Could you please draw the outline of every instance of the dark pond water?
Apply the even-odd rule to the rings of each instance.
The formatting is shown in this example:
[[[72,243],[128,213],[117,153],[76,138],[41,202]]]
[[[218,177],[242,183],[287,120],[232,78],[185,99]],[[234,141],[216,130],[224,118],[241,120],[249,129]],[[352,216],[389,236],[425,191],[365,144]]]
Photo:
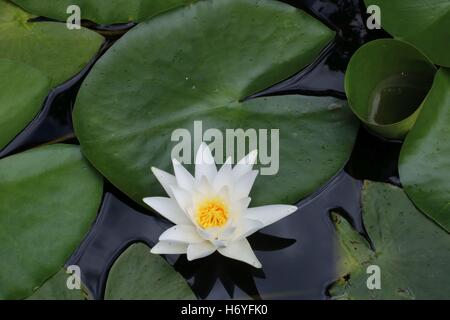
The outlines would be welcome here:
[[[192,262],[187,262],[185,256],[167,256],[168,261],[187,279],[197,296],[204,299],[252,298],[259,299],[326,299],[328,286],[336,279],[335,268],[336,257],[334,251],[335,231],[329,217],[330,210],[336,210],[347,216],[358,230],[363,233],[360,208],[360,190],[364,179],[398,184],[397,161],[401,143],[388,142],[374,136],[361,127],[354,150],[346,167],[318,192],[298,204],[299,209],[296,213],[250,237],[250,241],[263,265],[264,270],[257,270],[239,262],[224,258],[217,254]],[[366,13],[362,1],[352,0],[330,1],[326,0],[292,0],[287,2],[310,13],[338,32],[336,39],[313,64],[291,78],[254,96],[285,94],[328,95],[344,98],[343,80],[346,66],[353,52],[364,43],[372,39],[388,36],[382,31],[368,31],[365,27]],[[102,206],[94,226],[83,242],[67,263],[80,265],[83,281],[96,299],[101,299],[109,269],[114,260],[132,243],[139,241],[154,245],[160,234],[170,225],[166,221],[144,210],[107,182]],[[87,66],[79,75],[51,92],[46,101],[43,110],[29,126],[9,145],[0,152],[0,158],[37,145],[52,142],[78,143],[73,132],[71,114],[77,92],[81,83],[91,66]],[[117,39],[121,30],[133,25],[121,26],[95,26],[96,29],[107,35],[108,39],[104,46],[102,53]]]

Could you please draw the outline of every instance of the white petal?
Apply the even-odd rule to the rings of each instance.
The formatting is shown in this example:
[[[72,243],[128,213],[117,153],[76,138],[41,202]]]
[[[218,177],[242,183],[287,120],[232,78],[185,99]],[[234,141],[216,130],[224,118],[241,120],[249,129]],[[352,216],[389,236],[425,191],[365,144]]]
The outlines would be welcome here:
[[[171,187],[172,186],[178,185],[177,184],[175,176],[168,173],[157,168],[153,167],[151,169],[154,175],[162,186],[166,192],[170,197],[174,197],[172,192]]]
[[[178,204],[174,199],[161,197],[150,197],[148,198],[144,198],[143,201],[152,208],[164,217],[175,224],[190,225],[192,221],[188,217],[186,213],[180,208]]]
[[[210,191],[213,189],[208,181],[208,179],[204,176],[203,175],[200,179],[196,179],[196,190],[200,193],[204,195],[210,193]]]
[[[226,186],[224,186],[216,192],[217,196],[218,196],[226,202],[229,202],[231,200],[230,195],[230,187],[225,185]]]
[[[218,251],[223,255],[229,258],[241,261],[249,264],[257,268],[261,268],[262,266],[253,251],[246,238],[237,241],[232,243],[228,246],[224,248],[219,248]]]
[[[285,205],[268,205],[266,206],[256,207],[252,208],[248,208],[244,215],[246,219],[247,218],[260,221],[265,226],[272,224],[285,217],[293,213],[299,209],[295,206]]]
[[[231,187],[232,179],[232,166],[231,168],[232,159],[233,158],[229,157],[220,169],[214,179],[213,184],[213,189],[216,191],[220,190],[222,187],[227,186]]]
[[[251,198],[247,197],[238,200],[234,199],[234,201],[231,201],[230,208],[230,216],[237,220],[238,221],[243,215],[246,211],[251,201]]]
[[[242,218],[242,219],[240,223],[240,227],[238,237],[237,235],[236,240],[242,239],[247,237],[251,235],[264,227],[264,225],[261,221],[249,219],[246,217]]]
[[[234,187],[233,192],[234,199],[236,200],[248,197],[252,187],[259,172],[255,170],[248,173],[241,177]]]
[[[237,228],[235,224],[230,221],[226,223],[226,225],[221,228],[220,233],[220,239],[224,240],[226,241],[231,239],[231,237],[235,232]]]
[[[200,230],[198,224],[196,220],[196,217],[193,207],[187,207],[186,211],[187,211],[189,219],[191,220],[192,224],[196,226],[198,229],[199,230]]]
[[[187,249],[187,257],[188,261],[192,261],[193,260],[202,258],[207,256],[215,252],[217,248],[208,241],[192,244],[190,244]]]
[[[181,225],[177,225],[170,228],[160,235],[159,240],[162,241],[168,241],[178,243],[189,243],[187,244],[203,242],[205,240],[200,237],[196,230],[197,229],[193,226]]]
[[[194,179],[192,175],[184,168],[184,166],[175,159],[172,160],[173,163],[174,171],[176,179],[178,186],[186,190],[192,190],[194,186]]]
[[[175,186],[172,186],[171,189],[175,199],[177,202],[180,208],[186,212],[187,208],[192,206],[192,199],[191,194],[187,191],[183,189],[179,188]]]
[[[188,244],[182,243],[177,243],[165,241],[160,241],[151,249],[151,253],[158,254],[183,254],[187,253],[188,248]]]
[[[246,198],[241,199],[239,203],[240,205],[241,210],[243,210],[243,211],[247,209],[251,202],[251,198],[250,197],[246,197]]]
[[[222,247],[230,241],[236,238],[234,234],[237,228],[234,224],[228,221],[226,225],[222,227],[213,227],[205,229],[198,227],[197,230],[198,234],[203,238],[210,241],[218,247]]]
[[[233,169],[233,175],[235,179],[239,178],[248,173],[252,170],[253,165],[256,163],[257,157],[257,150],[253,150],[246,156],[239,161]]]
[[[201,179],[204,175],[210,183],[212,183],[217,173],[217,169],[215,163],[215,161],[208,146],[204,143],[202,143],[199,148],[196,155],[195,166],[195,179]]]

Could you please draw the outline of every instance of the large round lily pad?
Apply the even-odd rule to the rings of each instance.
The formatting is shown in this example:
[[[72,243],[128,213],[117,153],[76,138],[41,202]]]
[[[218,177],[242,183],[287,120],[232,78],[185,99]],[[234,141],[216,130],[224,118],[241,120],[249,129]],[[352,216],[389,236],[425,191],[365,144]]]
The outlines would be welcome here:
[[[450,235],[443,230],[415,208],[402,189],[391,185],[382,183],[366,182],[363,189],[362,200],[364,224],[376,250],[372,251],[366,239],[356,232],[345,219],[337,215],[333,215],[339,238],[337,250],[340,256],[338,263],[338,272],[341,277],[333,286],[330,291],[333,298],[351,299],[450,299],[450,275],[448,269],[450,262]],[[369,289],[367,285],[368,280],[371,285],[377,285],[376,275],[380,275],[379,289],[375,288]],[[375,270],[379,267],[379,274]],[[374,276],[372,280],[368,278]]]
[[[406,139],[401,151],[399,165],[400,179],[407,193],[416,205],[424,212],[450,232],[450,70],[441,69],[436,76],[432,88],[423,104],[419,119]]]
[[[382,27],[394,36],[399,39],[407,41],[413,44],[423,51],[435,64],[450,67],[450,28],[450,0],[444,0],[365,0],[366,5],[379,5],[381,12],[381,23]]]
[[[67,8],[72,5],[76,5],[80,7],[81,14],[81,18],[101,24],[107,24],[132,22],[139,22],[147,18],[157,14],[196,1],[194,0],[41,0],[37,1],[33,0],[12,0],[26,10],[34,14],[64,21],[70,16],[67,12]]]
[[[103,37],[96,33],[87,29],[73,30],[68,30],[65,23],[47,22],[27,22],[32,16],[10,3],[3,0],[0,0],[0,58],[12,59],[25,63],[38,69],[51,79],[53,85],[59,84],[67,80],[78,73],[95,55],[99,50],[103,42]]]
[[[203,131],[209,128],[226,129],[268,129],[269,141],[271,137],[270,129],[280,129],[279,173],[274,176],[258,177],[252,197],[255,203],[282,202],[292,203],[313,191],[335,174],[345,163],[352,149],[357,125],[344,103],[338,99],[296,96],[263,98],[242,102],[247,96],[286,78],[313,61],[322,49],[333,38],[333,33],[320,23],[301,11],[285,4],[273,1],[240,0],[220,1],[204,1],[160,15],[136,27],[119,40],[100,60],[82,85],[74,111],[74,125],[85,155],[110,181],[140,204],[144,196],[163,195],[163,190],[149,171],[151,166],[168,170],[171,165],[170,152],[176,142],[171,142],[171,135],[176,128],[185,128],[193,132],[194,121],[202,121]]]
[[[194,300],[196,298],[183,277],[177,272],[161,257],[150,253],[150,248],[141,243],[137,243],[130,246],[117,260],[112,267],[109,274],[106,286],[105,299],[110,300],[162,300],[166,299],[175,300],[185,299]]]
[[[79,147],[70,145],[52,145],[35,149],[5,158],[0,161],[0,299],[13,299],[28,297],[35,288],[40,286],[50,277],[60,270],[87,232],[96,215],[102,196],[102,179],[82,157]]]
[[[41,108],[50,88],[50,79],[40,71],[32,67],[16,62],[10,60],[0,59],[0,150],[4,147],[32,120]]]

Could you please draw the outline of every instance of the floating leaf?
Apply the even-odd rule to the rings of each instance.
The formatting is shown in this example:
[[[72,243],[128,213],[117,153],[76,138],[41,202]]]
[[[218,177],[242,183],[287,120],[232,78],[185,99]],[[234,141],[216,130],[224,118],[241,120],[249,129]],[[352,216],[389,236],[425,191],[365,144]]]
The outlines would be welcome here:
[[[405,190],[415,204],[424,212],[450,232],[450,71],[441,69],[437,74],[432,88],[423,104],[419,119],[407,137],[401,151],[399,163],[400,178]]]
[[[19,8],[3,0],[0,0],[0,58],[4,58],[19,61],[34,67],[40,70],[52,80],[52,85],[60,84],[76,74],[95,56],[103,42],[103,38],[95,32],[83,28],[79,30],[71,30],[67,29],[66,24],[53,22],[27,22],[32,17]]]
[[[0,161],[0,299],[15,299],[30,296],[34,288],[39,287],[50,277],[60,270],[87,232],[96,215],[102,196],[102,180],[83,158],[78,146],[68,145],[52,145],[38,148],[5,158]]]
[[[6,146],[35,116],[41,108],[50,88],[50,79],[38,70],[32,67],[16,62],[10,60],[0,59],[0,149]]]
[[[196,0],[56,0],[42,0],[38,1],[32,0],[12,0],[26,10],[34,14],[62,21],[66,21],[70,15],[66,12],[70,5],[75,5],[79,6],[81,13],[81,18],[101,24],[110,24],[132,22],[140,22],[147,18],[177,7],[189,4]]]
[[[174,300],[187,299],[192,300],[196,298],[183,277],[177,272],[161,257],[150,253],[150,248],[143,244],[139,243],[130,246],[117,260],[112,267],[109,274],[106,286],[105,299],[110,300],[163,300],[167,299]]]
[[[338,251],[340,255],[338,270],[341,279],[334,284],[330,291],[334,298],[355,299],[447,299],[450,295],[450,276],[448,269],[450,262],[450,236],[414,207],[402,189],[391,185],[382,183],[366,182],[363,189],[362,200],[364,224],[376,250],[372,251],[367,241],[351,227],[347,221],[338,215],[332,214],[339,236]],[[366,270],[370,266],[379,266],[381,289],[368,289],[367,283],[376,284],[376,280],[368,279],[372,275],[376,276],[373,270],[369,275]]]
[[[262,98],[241,102],[247,96],[282,80],[312,62],[333,35],[326,27],[301,11],[285,4],[273,1],[239,0],[221,1],[201,1],[191,6],[166,13],[136,27],[119,40],[98,62],[84,83],[78,96],[74,114],[74,125],[85,155],[108,179],[140,204],[144,196],[162,195],[163,191],[150,172],[151,166],[168,170],[171,163],[171,149],[176,143],[171,141],[171,133],[179,127],[193,131],[194,121],[201,121],[205,132],[208,128],[227,129],[268,129],[267,138],[271,139],[270,129],[280,129],[280,168],[277,175],[258,177],[252,197],[255,203],[292,203],[315,190],[340,170],[347,160],[352,148],[358,126],[344,103],[338,99],[294,96]]]
[[[29,297],[28,296],[27,300],[85,300],[85,295],[81,289],[69,289],[67,285],[67,280],[70,275],[65,272],[67,271],[63,269],[57,273],[47,281]]]
[[[444,0],[365,0],[367,6],[372,5],[378,5],[381,11],[381,24],[383,28],[397,38],[412,43],[425,53],[435,64],[450,67],[450,0]],[[380,61],[384,60],[384,56]]]
[[[345,76],[345,90],[351,108],[364,124],[377,134],[389,139],[402,139],[414,124],[419,114],[421,104],[431,87],[436,70],[433,64],[419,51],[414,47],[402,41],[390,39],[380,39],[368,43],[360,48],[352,57]]]

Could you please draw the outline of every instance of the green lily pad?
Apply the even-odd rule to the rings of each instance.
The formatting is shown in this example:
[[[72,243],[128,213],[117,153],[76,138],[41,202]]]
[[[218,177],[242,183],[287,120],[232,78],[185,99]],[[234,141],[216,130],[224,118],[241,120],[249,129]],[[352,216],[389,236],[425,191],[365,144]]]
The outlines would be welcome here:
[[[380,39],[368,43],[360,48],[352,57],[345,76],[345,90],[350,105],[353,111],[366,126],[374,132],[388,139],[403,139],[414,124],[420,112],[420,107],[432,84],[436,69],[429,59],[411,45],[402,41],[391,39]]]
[[[177,272],[161,257],[150,253],[150,248],[141,243],[137,243],[130,246],[117,260],[111,268],[107,281],[105,295],[105,300],[176,300],[185,299],[194,300],[196,298],[183,277]]]
[[[450,67],[450,1],[448,0],[378,0],[365,0],[366,5],[379,5],[381,12],[381,24],[384,29],[398,39],[407,41],[415,45],[427,55],[435,64]]]
[[[34,14],[62,21],[65,21],[71,15],[67,13],[67,8],[72,5],[76,5],[80,7],[81,14],[81,18],[101,24],[109,24],[133,22],[139,22],[158,14],[171,9],[191,3],[196,0],[55,0],[42,0],[38,1],[32,0],[13,0],[13,2],[19,5],[26,10]]]
[[[46,280],[59,271],[88,231],[95,218],[102,196],[102,179],[82,157],[79,147],[70,145],[52,145],[34,149],[0,160],[0,299],[16,299],[30,296],[35,288],[41,286]]]
[[[57,273],[47,281],[30,296],[26,300],[85,300],[86,296],[82,290],[83,289],[76,289],[70,290],[67,286],[67,280],[70,275],[66,273],[65,268]]]
[[[407,137],[401,151],[399,165],[400,179],[407,193],[417,207],[450,232],[450,114],[450,70],[441,69],[437,74],[432,88],[423,104],[419,119]]]
[[[363,216],[365,226],[376,250],[372,251],[367,241],[351,227],[349,223],[339,215],[333,214],[333,219],[337,229],[339,242],[337,249],[340,255],[338,263],[338,273],[341,278],[331,287],[330,292],[335,299],[448,299],[450,295],[450,276],[448,269],[450,262],[450,236],[443,230],[415,208],[402,189],[388,184],[371,182],[366,182],[363,188],[362,198]],[[367,283],[376,285],[376,280],[368,278],[377,275],[374,271],[367,272],[369,266],[378,266],[380,273],[380,289],[368,289]]]
[[[74,125],[85,155],[111,182],[141,205],[143,196],[164,195],[163,189],[150,172],[151,165],[168,171],[171,165],[171,150],[178,142],[171,142],[171,133],[178,128],[186,128],[192,133],[195,121],[202,121],[204,132],[209,128],[226,129],[269,129],[267,136],[271,138],[270,129],[280,129],[280,168],[276,176],[260,176],[251,195],[255,203],[293,203],[315,190],[341,169],[349,157],[357,131],[357,125],[344,102],[334,98],[293,96],[265,98],[243,101],[246,97],[284,79],[312,62],[326,44],[332,39],[333,33],[320,23],[303,12],[288,5],[273,1],[239,0],[221,1],[201,1],[191,6],[166,13],[137,26],[118,41],[100,60],[82,85],[74,110]]]
[[[103,37],[96,33],[87,29],[73,30],[68,30],[65,23],[49,22],[27,22],[32,16],[26,13],[19,8],[4,0],[0,0],[0,58],[15,60],[22,62],[38,69],[51,79],[53,85],[59,84],[69,79],[83,69],[99,50],[103,42]]]
[[[0,149],[6,146],[36,115],[41,108],[50,88],[50,79],[38,70],[32,67],[16,62],[10,60],[0,59]]]

